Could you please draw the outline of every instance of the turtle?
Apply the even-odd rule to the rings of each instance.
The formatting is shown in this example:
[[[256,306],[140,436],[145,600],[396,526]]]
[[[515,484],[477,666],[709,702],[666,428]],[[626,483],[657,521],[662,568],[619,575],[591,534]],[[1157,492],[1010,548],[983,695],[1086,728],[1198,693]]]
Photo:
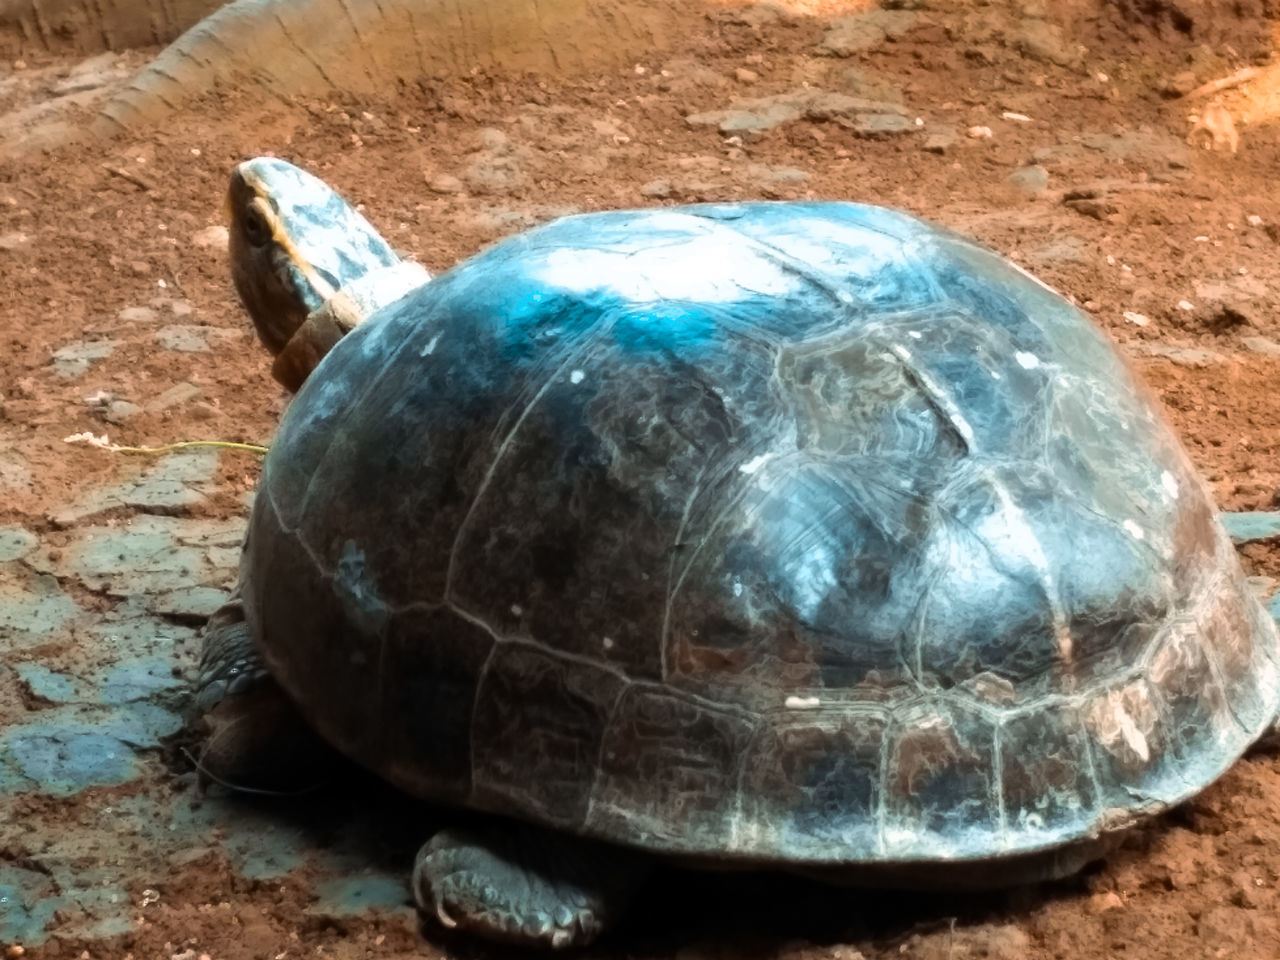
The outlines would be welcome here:
[[[851,885],[974,890],[1065,877],[1106,854],[1126,829],[1204,790],[1274,724],[1279,696],[1276,626],[1253,594],[1204,485],[1151,397],[1091,319],[1031,274],[962,236],[894,209],[837,201],[702,204],[570,215],[504,239],[436,277],[400,259],[365,220],[322,181],[282,160],[259,157],[235,168],[230,188],[232,273],[242,299],[293,396],[264,463],[234,596],[207,629],[196,704],[215,721],[204,763],[230,779],[307,732],[418,799],[471,812],[425,841],[414,862],[412,891],[424,914],[481,937],[554,948],[584,944],[615,924],[656,861],[697,868],[782,870]]]

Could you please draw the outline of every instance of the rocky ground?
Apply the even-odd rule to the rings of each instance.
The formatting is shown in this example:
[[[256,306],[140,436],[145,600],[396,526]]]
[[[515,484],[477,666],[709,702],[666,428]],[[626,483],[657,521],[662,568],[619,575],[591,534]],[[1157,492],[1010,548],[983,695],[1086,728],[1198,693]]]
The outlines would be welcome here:
[[[1093,24],[1098,42],[1081,46],[1034,7],[899,4],[833,20],[818,2],[795,14],[777,7],[713,8],[680,48],[615,74],[573,79],[485,76],[425,82],[388,98],[254,106],[227,89],[161,130],[0,164],[0,881],[0,942],[12,957],[258,958],[489,955],[491,951],[418,930],[404,882],[413,851],[434,818],[349,769],[280,799],[198,792],[180,730],[197,629],[230,584],[260,458],[250,451],[193,448],[132,455],[66,439],[85,434],[143,448],[202,438],[267,443],[285,402],[229,285],[221,204],[227,170],[244,156],[273,152],[308,166],[349,195],[398,247],[440,270],[496,238],[564,212],[706,200],[833,197],[899,206],[980,238],[1084,305],[1153,387],[1224,509],[1271,512],[1280,482],[1280,411],[1274,402],[1280,366],[1280,192],[1272,73],[1221,95],[1237,124],[1238,150],[1188,118],[1205,114],[1205,98],[1178,96],[1246,65],[1226,43],[1199,47],[1114,18]],[[651,957],[924,958],[1272,957],[1280,953],[1280,763],[1257,751],[1199,799],[1136,834],[1106,866],[1071,881],[978,898],[833,891],[782,878],[665,876],[626,929],[590,955]],[[142,53],[78,64],[44,59],[0,67],[0,108],[29,119],[121,80]],[[1277,527],[1264,515],[1241,533],[1245,559],[1257,575],[1280,575]]]

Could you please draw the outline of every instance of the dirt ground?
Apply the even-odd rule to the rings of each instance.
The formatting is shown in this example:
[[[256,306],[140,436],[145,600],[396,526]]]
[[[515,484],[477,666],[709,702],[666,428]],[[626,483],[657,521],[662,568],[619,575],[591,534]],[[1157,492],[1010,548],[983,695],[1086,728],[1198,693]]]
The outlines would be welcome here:
[[[1238,153],[1186,141],[1205,100],[1169,96],[1247,65],[1226,42],[1201,46],[1113,17],[1097,20],[1094,45],[1065,41],[1027,7],[902,3],[871,43],[811,2],[803,13],[715,8],[696,19],[683,45],[621,72],[567,79],[488,75],[425,81],[383,98],[257,105],[224,90],[157,131],[0,164],[0,812],[0,942],[35,958],[183,958],[490,956],[500,952],[419,929],[403,883],[414,851],[435,819],[348,769],[320,788],[270,800],[199,795],[177,733],[197,628],[233,577],[237,541],[260,462],[254,453],[193,451],[141,457],[63,441],[84,431],[135,447],[206,438],[268,443],[285,402],[229,284],[222,204],[227,171],[243,157],[273,152],[310,168],[349,196],[397,247],[439,271],[503,235],[568,212],[706,200],[836,198],[900,207],[981,239],[1086,307],[1153,388],[1224,510],[1274,510],[1280,497],[1280,306],[1280,140],[1263,81],[1223,94],[1240,127]],[[1155,958],[1280,957],[1280,756],[1258,749],[1195,801],[1137,832],[1107,864],[1069,881],[983,897],[827,890],[786,878],[665,874],[621,932],[587,955],[668,958]],[[53,95],[75,64],[39,58],[0,67],[0,109],[13,111]],[[701,114],[784,93],[796,117],[735,133]],[[1280,576],[1280,544],[1266,539],[1241,547],[1253,573]],[[825,112],[804,106],[817,90],[879,103]],[[100,60],[96,69],[125,74],[146,52]],[[739,106],[759,122],[769,104]]]

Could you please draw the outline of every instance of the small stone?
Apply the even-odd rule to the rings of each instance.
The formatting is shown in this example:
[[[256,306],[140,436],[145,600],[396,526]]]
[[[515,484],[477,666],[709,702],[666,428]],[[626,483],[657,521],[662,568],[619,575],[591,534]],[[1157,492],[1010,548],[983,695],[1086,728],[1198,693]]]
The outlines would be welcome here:
[[[25,955],[25,948],[20,944],[15,943],[7,947],[5,953],[6,960],[17,960]]]
[[[173,301],[169,304],[171,314],[177,319],[184,319],[189,318],[195,313],[195,309],[189,302],[179,300]]]
[[[1067,67],[1075,65],[1079,60],[1078,50],[1065,40],[1060,28],[1044,19],[1034,18],[1027,18],[1022,20],[1012,36],[1012,46],[1020,52],[1030,57],[1050,62],[1058,66]]]
[[[150,274],[152,270],[151,265],[145,261],[141,260],[136,260],[129,263],[129,269],[136,277],[144,277]]]
[[[38,541],[36,535],[22,527],[16,526],[0,527],[0,562],[8,562],[21,559],[37,547]]]
[[[1093,895],[1085,902],[1085,908],[1087,912],[1096,914],[1124,908],[1124,903],[1121,897],[1114,891],[1105,891]]]
[[[745,68],[737,68],[734,72],[735,79],[744,84],[755,84],[759,79],[759,74],[752,70]]]
[[[192,405],[190,412],[191,419],[202,421],[207,421],[216,418],[218,414],[218,409],[211,404],[202,401]]]
[[[993,132],[989,126],[977,125],[973,125],[968,128],[966,132],[967,136],[972,139],[989,139],[993,137]]]
[[[1260,879],[1255,877],[1247,870],[1236,870],[1232,875],[1232,881],[1235,887],[1231,895],[1231,902],[1237,906],[1252,909],[1258,909],[1265,905],[1267,898],[1263,883]]]
[[[1032,259],[1044,263],[1069,263],[1084,264],[1090,262],[1088,246],[1082,238],[1070,235],[1065,235],[1056,238],[1033,250],[1030,255]]]
[[[155,413],[163,411],[190,401],[200,396],[202,392],[200,388],[188,382],[182,382],[171,387],[163,392],[146,405],[146,412]]]
[[[217,251],[226,251],[229,246],[229,232],[226,226],[219,224],[215,224],[202,229],[192,235],[191,241],[194,246]]]
[[[1280,537],[1280,512],[1254,511],[1223,513],[1220,518],[1223,526],[1234,543],[1240,544]]]
[[[179,618],[183,620],[204,621],[226,602],[228,594],[226,590],[202,586],[193,586],[173,590],[147,598],[147,609],[158,616]]]
[[[212,340],[226,340],[236,338],[241,335],[240,331],[217,327],[197,325],[172,325],[161,328],[155,335],[155,339],[163,348],[177,352],[208,352]]]
[[[776,101],[744,104],[737,108],[691,115],[685,118],[690,126],[713,125],[726,135],[738,134],[745,136],[759,135],[800,118],[803,114],[802,108],[794,104]]]
[[[464,186],[461,180],[455,176],[448,174],[440,174],[428,180],[428,188],[434,192],[441,194],[456,194],[462,192]]]
[[[21,490],[31,487],[33,474],[25,459],[15,451],[0,449],[0,489]]]
[[[525,183],[527,179],[520,155],[511,151],[503,151],[482,154],[479,159],[469,165],[464,173],[465,181],[471,191],[477,194],[503,193],[512,191]]]
[[[1070,209],[1080,214],[1104,221],[1118,212],[1117,206],[1105,197],[1080,197],[1064,200],[1065,205]]]
[[[1199,84],[1196,74],[1192,71],[1183,71],[1167,79],[1161,88],[1161,92],[1166,96],[1172,98],[1185,96],[1195,90]]]
[[[35,663],[25,663],[15,666],[19,679],[30,695],[55,704],[73,702],[77,695],[75,685],[71,677],[63,673],[51,670],[43,665]]]
[[[662,199],[671,196],[673,189],[672,183],[668,180],[653,180],[643,185],[640,189],[641,194],[646,197],[658,199]]]
[[[142,408],[128,401],[120,400],[112,400],[106,405],[104,417],[107,421],[114,424],[121,424],[142,412]]]
[[[481,128],[476,135],[479,148],[487,151],[504,152],[510,147],[510,140],[506,133],[498,128]]]
[[[874,10],[841,18],[834,20],[824,35],[819,51],[831,56],[848,57],[880,46],[889,40],[898,38],[912,29],[918,22],[918,14],[905,10]]]
[[[1212,945],[1220,945],[1230,949],[1253,941],[1253,928],[1250,915],[1246,910],[1236,907],[1227,907],[1223,906],[1206,909],[1197,923],[1197,931],[1202,939]]]
[[[1280,356],[1280,343],[1262,336],[1250,336],[1242,338],[1241,342],[1246,349],[1259,354],[1271,356]]]
[[[200,493],[177,480],[145,480],[133,488],[119,493],[120,503],[144,513],[154,513],[161,516],[177,516],[205,502],[205,495]]]
[[[774,183],[801,183],[810,179],[810,174],[797,168],[789,167],[773,167],[762,164],[750,164],[747,169],[748,175],[754,179]]]
[[[1010,182],[1016,187],[1030,194],[1039,194],[1048,189],[1049,181],[1048,171],[1041,165],[1033,165],[1020,168],[1010,175]]]
[[[103,359],[111,355],[119,341],[112,340],[101,340],[97,341],[78,341],[64,346],[55,351],[52,356],[55,374],[67,378],[74,378],[86,372],[91,362]]]
[[[0,234],[0,250],[17,250],[29,243],[29,238],[25,233],[15,231]]]
[[[957,140],[957,132],[952,128],[939,128],[927,134],[922,147],[924,151],[941,155],[946,153],[953,148]]]
[[[878,137],[910,132],[915,129],[914,124],[906,117],[899,114],[858,114],[847,124],[854,133],[867,137]]]
[[[125,307],[117,313],[117,320],[126,323],[150,323],[158,320],[158,315],[155,309],[143,306]]]
[[[1226,362],[1226,358],[1217,352],[1200,348],[1182,347],[1159,343],[1137,342],[1129,345],[1134,352],[1144,355],[1166,359],[1176,365],[1193,368],[1205,368]]]

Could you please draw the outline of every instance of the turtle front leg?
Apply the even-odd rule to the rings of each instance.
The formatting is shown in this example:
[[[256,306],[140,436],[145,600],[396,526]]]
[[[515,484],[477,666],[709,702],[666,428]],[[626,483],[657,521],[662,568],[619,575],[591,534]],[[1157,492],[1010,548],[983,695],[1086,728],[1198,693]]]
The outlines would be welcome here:
[[[618,918],[652,870],[651,859],[627,850],[512,821],[499,821],[478,830],[448,829],[436,834],[417,854],[412,888],[419,907],[448,928],[458,928],[489,939],[522,945],[556,949],[588,945]]]
[[[202,786],[212,780],[234,789],[265,792],[294,792],[314,786],[321,778],[331,751],[307,725],[290,700],[270,676],[254,645],[237,588],[228,601],[212,615],[203,632],[201,658],[193,703],[196,718],[192,725],[203,740],[196,760]]]

